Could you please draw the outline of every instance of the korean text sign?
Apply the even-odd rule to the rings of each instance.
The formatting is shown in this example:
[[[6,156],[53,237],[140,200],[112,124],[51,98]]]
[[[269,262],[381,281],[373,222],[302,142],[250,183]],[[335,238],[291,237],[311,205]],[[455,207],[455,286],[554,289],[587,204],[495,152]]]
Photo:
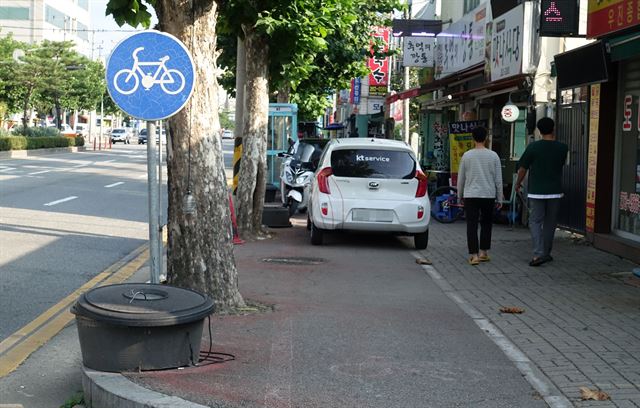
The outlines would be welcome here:
[[[431,37],[410,37],[408,36],[403,38],[404,43],[403,48],[403,65],[406,67],[433,67],[434,63],[435,38]]]
[[[640,25],[640,0],[589,0],[588,7],[587,32],[587,37],[597,37],[633,26]]]
[[[464,69],[483,62],[485,55],[485,27],[489,11],[486,3],[483,3],[475,9],[453,24],[441,33],[437,35],[437,41],[435,57],[436,69],[436,78],[439,79]]]
[[[523,50],[523,34],[522,30],[524,15],[524,11],[523,4],[514,8],[493,21],[493,31],[492,36],[490,68],[491,74],[491,81],[495,81],[521,73]]]
[[[368,61],[368,66],[371,72],[369,75],[369,94],[373,96],[376,95],[382,96],[386,95],[389,82],[389,58],[372,55],[372,56]],[[382,51],[387,53],[389,46],[389,42],[391,29],[388,27],[375,27],[375,28],[371,35],[374,38],[378,38],[382,40],[384,44]]]
[[[487,123],[486,120],[474,120],[476,121],[452,122],[449,123],[449,133],[450,155],[451,166],[450,169],[451,173],[457,173],[459,169],[460,161],[465,152],[475,147],[475,143],[472,137],[471,131],[476,127],[481,126],[486,127]]]

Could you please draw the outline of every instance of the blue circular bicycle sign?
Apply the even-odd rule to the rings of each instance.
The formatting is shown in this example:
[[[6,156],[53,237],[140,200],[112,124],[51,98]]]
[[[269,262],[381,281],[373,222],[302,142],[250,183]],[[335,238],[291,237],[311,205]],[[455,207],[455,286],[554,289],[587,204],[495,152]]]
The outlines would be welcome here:
[[[120,42],[111,53],[107,62],[106,73],[107,88],[112,99],[124,112],[138,119],[147,120],[160,120],[170,117],[182,109],[193,92],[195,81],[195,67],[191,56],[184,44],[172,35],[154,30],[149,30],[134,34]]]

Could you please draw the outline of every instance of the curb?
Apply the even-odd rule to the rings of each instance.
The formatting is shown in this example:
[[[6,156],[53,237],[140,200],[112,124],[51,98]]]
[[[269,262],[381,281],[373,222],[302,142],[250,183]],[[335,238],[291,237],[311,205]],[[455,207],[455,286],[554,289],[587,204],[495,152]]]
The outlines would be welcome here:
[[[187,401],[177,397],[169,396],[153,391],[149,390],[134,383],[121,374],[97,371],[82,366],[82,380],[85,403],[88,407],[97,408],[208,408],[205,406]]]
[[[0,159],[21,158],[32,156],[36,156],[52,154],[63,153],[69,153],[81,151],[87,151],[86,146],[82,146],[78,147],[68,147],[54,148],[44,149],[22,150],[16,150],[4,151],[0,152]]]

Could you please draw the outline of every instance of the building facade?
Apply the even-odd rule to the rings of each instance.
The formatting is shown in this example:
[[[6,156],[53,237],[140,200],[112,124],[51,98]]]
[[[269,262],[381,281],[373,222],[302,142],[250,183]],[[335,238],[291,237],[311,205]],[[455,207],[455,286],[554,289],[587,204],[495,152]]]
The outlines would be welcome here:
[[[0,35],[11,33],[16,40],[31,43],[37,43],[45,39],[55,41],[73,41],[77,51],[86,56],[91,58],[90,17],[90,0],[3,0],[0,4]]]

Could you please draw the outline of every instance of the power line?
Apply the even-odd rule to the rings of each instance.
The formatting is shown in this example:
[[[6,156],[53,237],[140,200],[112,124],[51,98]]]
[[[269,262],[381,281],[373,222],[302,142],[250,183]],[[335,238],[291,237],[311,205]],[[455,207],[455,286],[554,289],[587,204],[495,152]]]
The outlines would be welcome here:
[[[2,28],[25,29],[25,30],[58,31],[62,31],[71,33],[76,32],[101,33],[107,33],[130,32],[138,32],[144,30],[138,29],[121,29],[117,30],[113,29],[73,29],[51,28],[39,27],[19,26],[3,25]]]

